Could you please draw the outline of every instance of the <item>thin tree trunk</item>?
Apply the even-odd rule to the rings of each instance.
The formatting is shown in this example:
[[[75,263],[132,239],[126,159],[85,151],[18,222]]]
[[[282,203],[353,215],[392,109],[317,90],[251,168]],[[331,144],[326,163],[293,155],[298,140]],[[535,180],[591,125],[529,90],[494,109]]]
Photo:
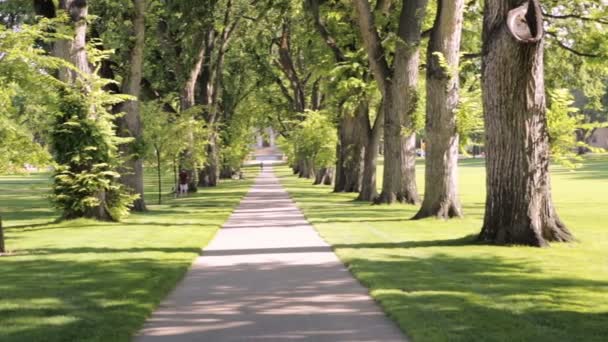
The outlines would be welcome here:
[[[384,119],[384,113],[381,105],[380,109],[374,123],[373,127],[369,127],[369,118],[367,121],[367,139],[364,151],[364,166],[361,190],[357,199],[360,201],[373,201],[378,197],[376,176],[377,172],[377,162]]]
[[[483,97],[486,137],[487,196],[484,221],[479,240],[499,244],[519,244],[542,247],[553,241],[572,241],[573,237],[557,214],[552,201],[549,171],[549,148],[547,126],[543,62],[543,24],[541,8],[538,0],[533,0],[518,7],[522,1],[506,0],[486,0],[483,34]]]
[[[137,146],[142,134],[140,108],[138,99],[141,91],[141,84],[143,69],[145,34],[145,14],[146,0],[132,0],[134,6],[133,21],[135,42],[131,50],[129,73],[123,83],[123,87],[122,92],[133,96],[137,99],[131,101],[127,101],[119,105],[119,112],[124,112],[125,114],[117,120],[118,132],[118,136],[134,138],[134,142],[130,144],[124,144],[120,146],[122,153],[126,156],[126,160],[120,171],[121,175],[120,181],[132,191],[140,197],[133,202],[133,210],[140,212],[146,211],[146,207],[144,197],[144,176],[143,159],[140,152],[136,150]]]
[[[0,215],[0,254],[5,253],[6,253],[5,239],[4,234],[4,232],[2,218]]]
[[[161,154],[159,150],[160,149],[156,149],[156,153],[157,171],[158,191],[158,205],[162,204],[162,185],[161,164]]]
[[[203,187],[213,187],[217,186],[219,177],[219,152],[217,148],[217,138],[216,134],[212,134],[206,148],[207,155],[207,159],[204,166],[200,171],[199,176],[198,186]]]
[[[464,5],[464,0],[438,0],[438,11],[434,26],[431,33],[427,54],[426,80],[427,94],[426,123],[425,190],[424,198],[421,208],[413,219],[419,219],[433,216],[444,219],[463,216],[458,194],[458,136],[456,128],[455,111],[458,105],[459,78],[458,73],[460,44],[462,28]],[[442,60],[448,64],[442,66]]]
[[[176,193],[177,194],[179,190],[178,179],[178,169],[177,165],[178,165],[176,158],[174,156],[173,161],[173,167],[174,185],[174,193]]]

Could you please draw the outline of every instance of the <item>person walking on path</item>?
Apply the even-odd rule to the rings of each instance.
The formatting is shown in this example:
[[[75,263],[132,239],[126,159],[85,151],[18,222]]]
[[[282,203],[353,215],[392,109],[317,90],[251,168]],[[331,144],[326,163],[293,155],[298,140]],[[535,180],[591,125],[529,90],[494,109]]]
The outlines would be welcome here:
[[[182,169],[179,174],[179,182],[178,197],[182,196],[187,196],[188,190],[189,176],[187,172],[187,171]]]

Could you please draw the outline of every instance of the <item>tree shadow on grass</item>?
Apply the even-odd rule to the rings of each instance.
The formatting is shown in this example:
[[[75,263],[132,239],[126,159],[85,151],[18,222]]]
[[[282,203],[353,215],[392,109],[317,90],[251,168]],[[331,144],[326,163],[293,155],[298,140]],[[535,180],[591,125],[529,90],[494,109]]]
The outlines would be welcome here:
[[[391,242],[381,243],[367,243],[345,244],[336,244],[332,245],[335,249],[344,248],[371,248],[375,249],[396,248],[421,248],[430,247],[459,246],[463,247],[475,245],[481,245],[482,243],[477,242],[477,234],[471,234],[461,238],[437,240],[408,241],[389,243]]]
[[[26,255],[19,257],[2,259],[0,271],[4,280],[0,284],[0,297],[5,305],[0,307],[0,341],[127,341],[132,333],[142,324],[145,318],[186,272],[190,263],[183,258],[179,259],[154,260],[150,258],[132,259],[113,259],[79,260],[73,257],[68,260],[37,259],[44,256],[37,255],[35,260],[31,260],[31,256]],[[50,253],[69,255],[73,253],[116,253],[111,249],[90,249],[45,250]],[[195,252],[188,249],[159,249],[171,253]]]
[[[607,292],[608,281],[547,276],[531,263],[525,260],[504,259],[496,256],[482,257],[457,257],[445,254],[435,254],[425,258],[394,255],[382,260],[356,258],[348,260],[350,269],[372,292],[391,317],[397,321],[413,340],[474,341],[605,341],[608,313],[593,310],[595,303],[588,299],[587,294]],[[415,243],[395,244],[395,248],[406,248],[461,245],[467,243],[468,237],[463,239]],[[359,248],[391,248],[385,244],[369,244]]]

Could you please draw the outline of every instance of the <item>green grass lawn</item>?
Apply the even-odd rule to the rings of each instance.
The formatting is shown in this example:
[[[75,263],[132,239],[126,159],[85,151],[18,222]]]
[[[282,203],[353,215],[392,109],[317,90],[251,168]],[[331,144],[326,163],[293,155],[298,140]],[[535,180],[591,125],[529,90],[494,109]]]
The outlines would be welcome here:
[[[252,168],[246,181],[225,181],[218,188],[204,190],[188,198],[174,199],[170,192],[172,175],[166,176],[167,184],[163,191],[166,203],[162,205],[149,205],[150,212],[131,216],[122,223],[101,223],[85,219],[53,224],[57,215],[50,207],[48,200],[49,179],[47,174],[0,177],[0,205],[6,229],[8,249],[14,251],[13,255],[0,257],[0,341],[129,341],[151,312],[183,276],[201,248],[208,242],[248,190],[257,169]],[[147,200],[149,204],[156,200],[154,174],[146,176]]]
[[[503,247],[476,244],[474,240],[481,227],[483,215],[485,191],[484,160],[463,160],[460,165],[460,191],[466,218],[449,221],[432,219],[409,221],[419,207],[406,205],[376,206],[354,201],[355,195],[330,193],[330,187],[310,185],[312,181],[294,178],[285,166],[278,169],[282,181],[307,217],[360,281],[370,289],[372,295],[413,341],[607,341],[608,334],[608,155],[589,158],[582,168],[573,172],[555,166],[552,172],[553,190],[558,212],[579,241],[571,244],[553,244],[551,248]],[[421,162],[418,171],[418,183],[422,192],[424,168]]]

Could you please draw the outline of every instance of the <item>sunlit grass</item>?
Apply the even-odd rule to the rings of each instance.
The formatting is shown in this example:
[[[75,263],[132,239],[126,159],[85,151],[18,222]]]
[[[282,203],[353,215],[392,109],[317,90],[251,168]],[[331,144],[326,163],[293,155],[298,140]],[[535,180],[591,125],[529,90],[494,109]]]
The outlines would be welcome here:
[[[218,188],[206,189],[188,198],[173,199],[170,180],[163,190],[165,205],[154,205],[155,193],[147,198],[150,212],[131,216],[123,223],[102,223],[86,220],[53,223],[57,215],[50,207],[47,198],[49,182],[47,174],[0,177],[0,209],[3,215],[7,238],[7,246],[14,254],[0,258],[0,341],[128,341],[143,323],[145,319],[183,276],[202,246],[206,245],[252,184],[253,172],[247,181],[225,181]],[[147,177],[147,189],[151,192],[155,184],[149,184],[151,177]]]
[[[485,193],[483,159],[460,161],[460,191],[466,218],[449,221],[429,220],[409,221],[419,207],[409,205],[377,206],[353,201],[355,194],[332,194],[330,187],[312,186],[310,181],[294,178],[285,167],[279,169],[281,180],[309,219],[360,281],[370,289],[373,296],[414,341],[605,341],[608,333],[608,229],[608,156],[589,158],[582,169],[571,171],[558,167],[552,168],[553,192],[559,213],[579,241],[569,244],[553,244],[551,248],[501,247],[475,244],[474,239],[481,226]],[[418,189],[423,190],[423,162],[418,167]]]

